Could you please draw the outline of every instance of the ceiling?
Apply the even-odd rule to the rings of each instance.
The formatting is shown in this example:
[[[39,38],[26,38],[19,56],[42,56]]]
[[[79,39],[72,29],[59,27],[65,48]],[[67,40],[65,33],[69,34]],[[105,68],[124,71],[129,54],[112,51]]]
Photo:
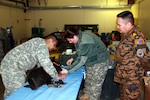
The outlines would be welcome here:
[[[131,5],[135,3],[135,0],[117,0],[117,2],[128,1],[126,2],[131,2],[131,4],[128,4],[124,6],[120,5],[112,7],[113,6],[109,7],[111,6],[104,7],[103,5],[103,7],[99,6],[71,6],[73,5],[69,6],[57,6],[53,7],[51,6],[47,6],[48,4],[48,0],[0,0],[0,5],[2,5],[12,7],[23,9],[24,9],[24,13],[25,12],[28,10],[44,10],[59,9],[104,9],[108,8],[106,9],[111,8],[111,9],[114,8],[112,9],[116,8],[114,9],[118,8],[122,8],[131,7]],[[106,1],[104,2],[108,3],[108,0],[102,0],[100,1]],[[35,5],[37,6],[34,6]]]

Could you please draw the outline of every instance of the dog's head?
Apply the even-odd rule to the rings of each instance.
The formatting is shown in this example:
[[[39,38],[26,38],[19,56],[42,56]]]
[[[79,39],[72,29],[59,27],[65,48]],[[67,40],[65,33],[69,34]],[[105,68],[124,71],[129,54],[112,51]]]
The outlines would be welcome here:
[[[42,68],[44,67],[39,67],[41,68],[37,68],[31,71],[27,77],[27,80],[29,84],[30,85],[26,87],[29,87],[34,90],[41,86],[45,84],[52,84],[52,77]]]

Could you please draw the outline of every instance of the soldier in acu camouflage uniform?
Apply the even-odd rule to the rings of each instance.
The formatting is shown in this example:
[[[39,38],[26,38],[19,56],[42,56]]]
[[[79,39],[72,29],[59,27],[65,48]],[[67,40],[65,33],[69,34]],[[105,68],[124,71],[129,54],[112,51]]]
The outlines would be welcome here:
[[[89,32],[83,32],[79,31],[75,28],[71,28],[65,32],[65,38],[71,43],[75,44],[76,51],[76,55],[72,58],[67,61],[67,65],[69,66],[69,72],[72,72],[76,70],[82,66],[85,65],[86,67],[86,75],[84,87],[84,95],[80,97],[80,100],[100,100],[101,91],[103,82],[105,78],[105,77],[108,67],[109,62],[108,61],[109,57],[109,53],[106,48],[106,47],[102,41],[101,42],[100,38],[93,33]]]
[[[55,36],[49,36],[44,39],[40,38],[34,38],[16,47],[9,51],[3,59],[1,63],[1,67],[0,67],[2,78],[3,84],[4,82],[5,90],[4,97],[6,97],[12,93],[14,91],[23,85],[25,81],[26,75],[26,71],[32,69],[36,64],[40,64],[45,70],[47,72],[53,77],[56,77],[57,75],[57,73],[54,67],[53,68],[53,63],[51,62],[50,57],[49,51],[51,51],[55,49],[57,42],[57,40]],[[62,74],[66,74],[67,72],[67,70],[63,69]],[[59,76],[58,78],[62,77],[63,76]]]
[[[114,81],[120,83],[120,100],[140,100],[141,95],[142,91],[142,86],[143,82],[142,78],[144,74],[144,69],[147,68],[148,68],[148,63],[150,63],[150,56],[148,48],[146,45],[144,36],[142,32],[134,25],[134,21],[133,14],[129,11],[124,11],[117,15],[117,27],[119,31],[122,35],[122,38],[117,48],[116,55],[115,63],[116,65]]]

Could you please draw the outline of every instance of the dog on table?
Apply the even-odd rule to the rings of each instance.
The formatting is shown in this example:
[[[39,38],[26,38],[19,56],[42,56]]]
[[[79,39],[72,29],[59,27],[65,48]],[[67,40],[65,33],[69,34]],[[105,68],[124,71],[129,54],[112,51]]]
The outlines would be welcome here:
[[[57,87],[58,88],[62,86],[60,85],[65,83],[61,80],[55,81],[54,81],[52,77],[42,68],[44,67],[39,67],[41,68],[36,68],[31,71],[27,77],[27,81],[29,84],[24,86],[24,87],[28,87],[32,89],[33,90],[35,90],[39,87],[45,84],[49,86]],[[54,64],[54,66],[56,69],[58,73],[62,70],[60,66],[58,64],[58,66]]]

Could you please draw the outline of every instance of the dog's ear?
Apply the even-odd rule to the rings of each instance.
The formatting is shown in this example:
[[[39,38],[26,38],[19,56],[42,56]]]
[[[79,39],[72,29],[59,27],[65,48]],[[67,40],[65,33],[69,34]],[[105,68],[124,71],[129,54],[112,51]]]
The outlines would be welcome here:
[[[34,79],[33,77],[32,77],[28,79],[28,83],[30,84],[23,86],[26,87],[31,88],[33,90],[37,89],[38,86],[35,84],[37,84]]]
[[[34,90],[38,88],[39,86],[40,85],[36,82],[35,78],[31,77],[28,81],[31,89]]]

